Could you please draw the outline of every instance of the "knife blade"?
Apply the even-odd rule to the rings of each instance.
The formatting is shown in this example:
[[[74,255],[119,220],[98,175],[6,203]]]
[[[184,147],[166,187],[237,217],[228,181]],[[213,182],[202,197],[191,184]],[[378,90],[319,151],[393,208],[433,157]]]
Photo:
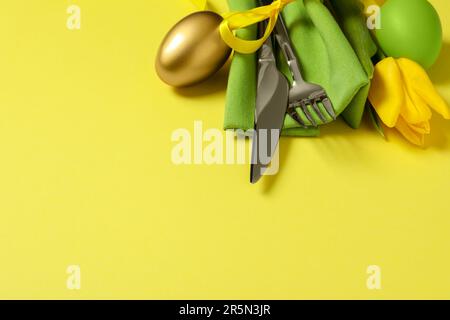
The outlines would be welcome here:
[[[252,145],[252,159],[250,177],[251,184],[259,181],[264,173],[270,165],[271,160],[275,154],[279,141],[288,105],[289,91],[289,83],[282,73],[278,70],[271,37],[270,36],[259,51],[257,92],[255,116],[255,124]]]

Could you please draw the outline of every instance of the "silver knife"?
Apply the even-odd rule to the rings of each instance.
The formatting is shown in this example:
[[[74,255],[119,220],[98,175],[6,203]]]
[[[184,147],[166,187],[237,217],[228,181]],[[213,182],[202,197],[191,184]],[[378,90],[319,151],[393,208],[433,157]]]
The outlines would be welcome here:
[[[268,168],[277,148],[281,134],[287,109],[289,96],[289,82],[276,66],[276,61],[271,36],[267,40],[259,51],[257,93],[255,116],[255,124],[252,145],[252,158],[250,179],[252,184],[258,182]]]

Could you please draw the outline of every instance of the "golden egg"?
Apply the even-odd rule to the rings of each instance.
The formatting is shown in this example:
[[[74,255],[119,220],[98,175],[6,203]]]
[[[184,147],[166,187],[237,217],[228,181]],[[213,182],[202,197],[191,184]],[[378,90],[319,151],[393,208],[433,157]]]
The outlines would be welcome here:
[[[209,11],[201,11],[192,14],[186,17],[175,25],[168,33],[161,44],[156,61],[156,72],[163,81],[172,86],[177,87],[182,87],[192,85],[202,81],[206,79],[218,71],[225,63],[231,53],[231,49],[225,44],[220,35],[219,26],[223,19],[220,15]]]

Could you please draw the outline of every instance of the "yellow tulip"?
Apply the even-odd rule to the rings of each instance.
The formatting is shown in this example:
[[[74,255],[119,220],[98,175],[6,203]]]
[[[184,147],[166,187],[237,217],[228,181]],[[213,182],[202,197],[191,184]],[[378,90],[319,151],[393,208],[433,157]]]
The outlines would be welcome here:
[[[369,95],[369,99],[380,118],[383,123],[388,127],[397,129],[404,137],[414,144],[422,146],[424,143],[424,136],[430,133],[430,121],[432,114],[431,109],[435,110],[446,119],[450,119],[450,109],[446,103],[437,92],[424,69],[414,61],[404,58],[396,59],[389,57],[383,60],[376,65]]]

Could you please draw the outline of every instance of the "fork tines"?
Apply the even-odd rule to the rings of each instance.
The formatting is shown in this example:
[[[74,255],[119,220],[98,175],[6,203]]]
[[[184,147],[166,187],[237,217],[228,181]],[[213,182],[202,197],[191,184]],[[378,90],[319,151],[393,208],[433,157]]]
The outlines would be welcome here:
[[[303,113],[310,123],[310,126],[317,127],[318,125],[308,107],[311,106],[315,113],[324,124],[327,120],[320,109],[319,104],[321,102],[329,116],[336,120],[337,117],[330,99],[324,90],[321,90],[317,92],[312,94],[307,98],[299,100],[289,104],[287,112],[294,120],[304,127],[309,127],[302,118],[299,113],[298,108],[300,108]]]

